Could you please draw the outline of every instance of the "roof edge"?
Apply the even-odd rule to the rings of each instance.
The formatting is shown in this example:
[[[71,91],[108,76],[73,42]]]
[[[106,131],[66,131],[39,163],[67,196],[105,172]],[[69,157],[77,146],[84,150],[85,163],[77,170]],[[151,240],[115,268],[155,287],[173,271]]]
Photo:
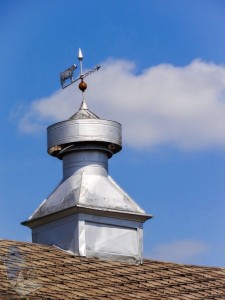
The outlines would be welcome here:
[[[145,214],[139,214],[117,211],[104,210],[91,208],[77,205],[77,206],[72,207],[41,217],[36,219],[28,220],[21,222],[21,225],[29,227],[31,229],[47,223],[55,221],[55,220],[69,216],[73,214],[84,213],[98,216],[111,217],[119,219],[123,219],[141,222],[143,223],[149,219],[153,218],[153,215]]]

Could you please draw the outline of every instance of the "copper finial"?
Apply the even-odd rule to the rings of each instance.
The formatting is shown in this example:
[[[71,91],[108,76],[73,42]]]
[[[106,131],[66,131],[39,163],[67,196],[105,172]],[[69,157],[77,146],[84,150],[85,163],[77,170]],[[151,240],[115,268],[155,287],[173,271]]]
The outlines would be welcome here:
[[[79,84],[79,89],[83,92],[87,89],[87,85],[83,80],[82,78],[81,81]]]

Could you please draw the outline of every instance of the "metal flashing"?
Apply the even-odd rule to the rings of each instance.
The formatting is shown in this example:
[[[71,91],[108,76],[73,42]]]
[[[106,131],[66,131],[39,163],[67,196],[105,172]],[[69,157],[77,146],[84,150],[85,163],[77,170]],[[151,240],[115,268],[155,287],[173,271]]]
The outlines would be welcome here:
[[[78,112],[77,112],[68,119],[72,120],[87,119],[101,119],[98,116],[86,108],[83,107],[85,107],[84,104],[86,102],[82,101],[82,103],[81,107]]]
[[[29,221],[68,209],[74,207],[81,207],[89,209],[100,210],[103,212],[108,211],[114,212],[129,213],[140,215],[145,215],[145,211],[108,175],[103,176],[104,172],[108,174],[103,166],[95,165],[92,168],[87,166],[62,182],[46,200],[44,200],[37,210],[33,213],[29,219]]]
[[[97,216],[102,217],[106,217],[124,220],[127,220],[139,222],[143,223],[148,220],[154,217],[152,216],[154,215],[146,214],[140,214],[130,213],[118,211],[113,211],[107,210],[103,211],[102,209],[96,209],[79,206],[74,206],[51,214],[34,219],[29,219],[20,223],[20,224],[28,227],[32,229],[39,226],[55,221],[55,220],[65,218],[65,217],[80,213]]]

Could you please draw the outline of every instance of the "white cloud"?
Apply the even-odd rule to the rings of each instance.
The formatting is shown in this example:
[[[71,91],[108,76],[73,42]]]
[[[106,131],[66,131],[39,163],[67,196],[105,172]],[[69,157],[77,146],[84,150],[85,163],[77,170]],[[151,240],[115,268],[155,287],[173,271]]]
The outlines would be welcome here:
[[[181,263],[195,263],[195,258],[196,260],[199,256],[207,253],[209,249],[207,245],[204,242],[196,240],[191,240],[185,239],[187,240],[181,240],[170,242],[172,243],[156,245],[152,251],[148,256],[152,259]]]
[[[225,67],[197,60],[184,67],[179,67],[167,64],[163,64],[149,68],[139,75],[135,74],[135,66],[132,62],[120,60],[109,60],[102,63],[102,68],[97,73],[87,78],[88,87],[86,96],[89,108],[101,117],[115,120],[123,124],[123,138],[128,145],[135,147],[149,147],[167,144],[178,148],[190,150],[225,147]],[[60,90],[45,98],[34,100],[19,122],[19,129],[25,132],[32,132],[40,129],[43,124],[66,119],[78,109],[81,101],[79,90],[73,85],[64,90]]]

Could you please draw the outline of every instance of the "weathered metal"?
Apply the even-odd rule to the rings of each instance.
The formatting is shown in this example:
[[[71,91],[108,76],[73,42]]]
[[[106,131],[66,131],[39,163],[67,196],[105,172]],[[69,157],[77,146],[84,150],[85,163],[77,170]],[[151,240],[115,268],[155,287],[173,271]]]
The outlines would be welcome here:
[[[66,146],[72,144],[84,142],[99,143],[103,143],[105,146],[110,148],[110,145],[115,146],[110,149],[114,149],[111,153],[116,153],[121,150],[122,146],[121,126],[118,122],[93,118],[93,114],[88,110],[83,110],[83,117],[80,119],[73,117],[68,120],[54,124],[48,127],[47,131],[48,143],[48,153],[54,156],[58,156],[59,151],[54,147],[61,147],[62,149]],[[90,117],[86,115],[90,114]],[[80,112],[81,117],[82,112]]]
[[[65,86],[66,79],[67,81],[69,78],[72,83],[74,81],[73,76],[74,71],[77,67],[74,63],[71,67],[64,71],[60,73],[60,80],[62,88],[66,87]]]
[[[102,120],[88,110],[81,109],[68,120],[48,127],[48,150],[51,155],[57,155],[63,162],[63,179],[53,192],[39,207],[24,224],[32,229],[33,242],[48,244],[53,244],[64,249],[72,251],[75,255],[90,256],[111,259],[131,261],[140,263],[142,259],[143,237],[143,223],[152,216],[146,215],[144,210],[108,175],[108,159],[122,148],[121,133],[121,125],[113,121]]]
[[[111,210],[112,211],[142,215],[146,216],[144,210],[122,189],[119,186],[108,174],[108,158],[107,153],[101,149],[94,149],[90,148],[87,150],[72,150],[63,155],[63,179],[54,191],[39,207],[30,218],[30,220],[40,218],[53,213],[76,206],[102,210],[102,212]],[[144,220],[150,216],[147,216]]]
[[[70,250],[76,255],[89,256],[138,262],[142,262],[143,236],[143,223],[151,217],[108,175],[108,159],[121,150],[122,146],[121,124],[114,121],[101,119],[88,109],[84,97],[79,110],[67,120],[52,125],[47,128],[47,134],[48,140],[47,145],[48,153],[62,160],[63,164],[63,178],[56,188],[42,203],[26,222],[21,223],[32,229],[33,242],[51,245],[53,244],[63,249]],[[83,57],[80,50],[78,57],[81,63]]]

